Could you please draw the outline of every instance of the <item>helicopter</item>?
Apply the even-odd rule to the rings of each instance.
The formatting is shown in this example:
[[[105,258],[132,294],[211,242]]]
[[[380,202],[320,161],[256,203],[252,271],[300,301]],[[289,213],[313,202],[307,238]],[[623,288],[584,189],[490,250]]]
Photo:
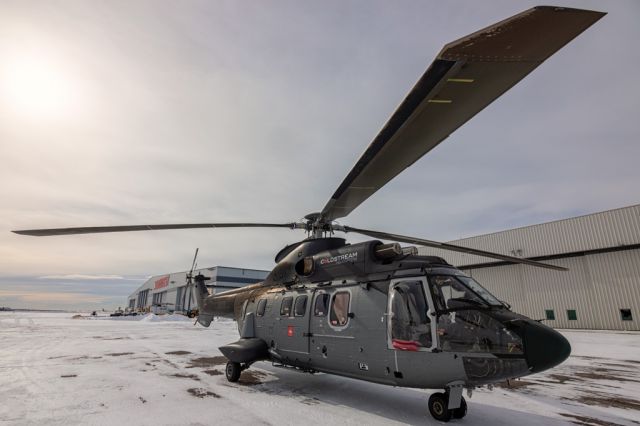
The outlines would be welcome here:
[[[236,320],[240,339],[219,348],[228,361],[225,370],[227,381],[237,382],[243,371],[260,360],[310,373],[321,372],[393,386],[443,390],[432,394],[427,405],[432,416],[439,421],[464,418],[468,410],[463,391],[537,373],[562,363],[571,353],[570,344],[561,334],[546,325],[515,312],[478,283],[440,257],[418,255],[417,245],[477,255],[513,263],[558,270],[565,268],[532,260],[414,237],[338,224],[336,220],[347,216],[374,193],[539,66],[545,60],[604,16],[603,12],[540,5],[445,45],[344,179],[320,212],[308,214],[303,221],[287,223],[212,223],[111,226],[21,230],[15,233],[36,236],[196,228],[283,228],[306,231],[307,237],[282,249],[275,257],[276,265],[263,282],[211,295],[205,284],[208,278],[200,274],[192,278],[198,310],[197,322],[207,328],[217,316]],[[352,244],[334,234],[338,232],[362,234],[375,240]]]

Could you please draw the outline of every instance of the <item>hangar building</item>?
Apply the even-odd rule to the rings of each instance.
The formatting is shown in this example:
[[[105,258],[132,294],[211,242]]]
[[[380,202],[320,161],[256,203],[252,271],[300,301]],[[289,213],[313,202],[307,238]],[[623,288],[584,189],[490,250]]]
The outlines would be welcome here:
[[[517,265],[473,255],[420,247],[419,254],[440,256],[467,273],[502,300],[512,305],[513,310],[535,319],[545,319],[544,323],[557,328],[628,330],[640,330],[640,204],[629,207],[467,238],[449,242],[452,244],[532,259],[568,268],[569,272],[561,272],[525,265]]]
[[[127,305],[129,309],[159,312],[183,312],[197,307],[192,288],[186,289],[186,271],[154,276],[150,278],[129,296]],[[210,293],[216,293],[256,283],[265,279],[270,271],[216,266],[208,268],[194,270],[194,276],[200,273],[212,279],[206,282]]]

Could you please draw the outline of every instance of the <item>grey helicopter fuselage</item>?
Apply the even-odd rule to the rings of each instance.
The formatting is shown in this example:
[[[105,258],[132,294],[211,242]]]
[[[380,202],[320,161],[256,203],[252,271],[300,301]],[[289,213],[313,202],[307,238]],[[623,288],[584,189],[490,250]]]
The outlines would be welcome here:
[[[199,287],[200,323],[208,327],[214,317],[228,317],[237,320],[241,340],[219,349],[232,361],[249,365],[256,361],[265,360],[311,372],[322,372],[396,386],[434,389],[448,387],[455,382],[467,388],[494,383],[538,372],[561,363],[570,353],[569,343],[561,334],[538,322],[513,312],[472,279],[439,257],[416,255],[413,248],[400,249],[397,244],[383,244],[377,240],[347,246],[342,238],[309,239],[287,247],[275,259],[279,262],[264,282],[239,289],[208,296],[202,280],[196,282]]]

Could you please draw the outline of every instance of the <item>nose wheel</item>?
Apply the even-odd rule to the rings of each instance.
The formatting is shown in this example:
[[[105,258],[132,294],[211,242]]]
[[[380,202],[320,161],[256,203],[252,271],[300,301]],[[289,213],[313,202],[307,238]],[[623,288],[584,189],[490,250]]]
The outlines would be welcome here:
[[[428,404],[431,415],[438,421],[447,422],[452,419],[462,419],[467,414],[467,405],[464,397],[460,397],[459,407],[449,409],[449,393],[440,393],[435,393],[430,396]]]

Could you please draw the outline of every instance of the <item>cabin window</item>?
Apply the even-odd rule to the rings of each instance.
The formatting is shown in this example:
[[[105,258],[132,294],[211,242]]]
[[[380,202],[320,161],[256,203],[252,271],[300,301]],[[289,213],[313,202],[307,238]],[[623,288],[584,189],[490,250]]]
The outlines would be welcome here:
[[[330,297],[328,293],[321,293],[316,296],[314,308],[314,315],[320,317],[327,315]]]
[[[280,315],[283,316],[290,316],[291,314],[291,309],[292,305],[293,297],[284,297],[281,304]]]
[[[294,315],[297,317],[301,317],[305,315],[306,311],[307,299],[307,295],[302,295],[304,296],[298,296],[296,299],[294,306]]]
[[[341,291],[336,293],[333,298],[333,302],[331,307],[330,316],[330,321],[331,325],[336,326],[344,326],[347,324],[349,316],[348,317],[349,311],[350,293],[345,291]]]
[[[256,311],[256,315],[260,317],[264,316],[267,302],[267,299],[260,299],[257,305]]]
[[[633,321],[633,319],[631,309],[620,309],[621,319],[623,321]]]
[[[550,309],[546,310],[545,309],[545,314],[546,320],[555,320],[555,315],[554,310]]]
[[[567,314],[568,320],[577,320],[577,315],[576,310],[570,309],[572,310],[567,310]]]

